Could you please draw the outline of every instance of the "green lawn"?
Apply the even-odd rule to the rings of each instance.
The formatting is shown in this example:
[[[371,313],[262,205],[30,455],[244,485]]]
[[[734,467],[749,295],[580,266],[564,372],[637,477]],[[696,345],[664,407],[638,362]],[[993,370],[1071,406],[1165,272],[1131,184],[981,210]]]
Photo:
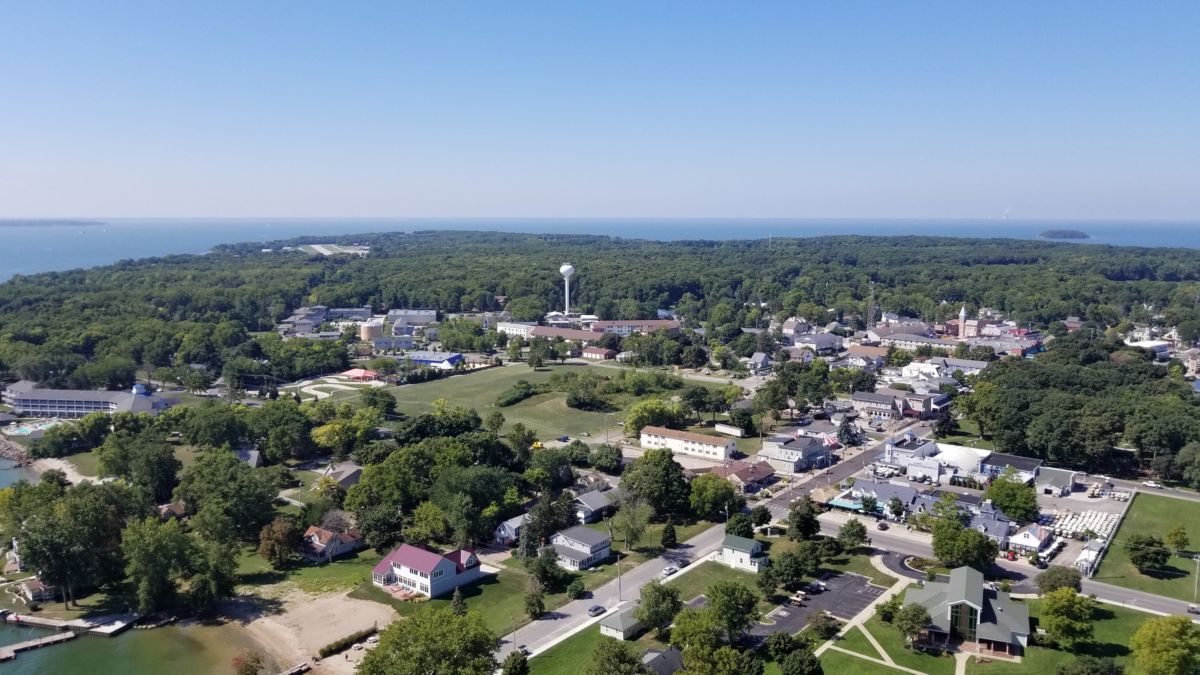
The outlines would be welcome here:
[[[828,650],[819,658],[824,672],[830,675],[897,675],[905,672],[833,650]]]
[[[585,670],[600,636],[599,626],[591,626],[532,658],[529,662],[529,675],[577,675]]]
[[[518,567],[504,567],[498,575],[486,575],[478,583],[462,587],[463,596],[469,608],[479,612],[488,628],[501,636],[528,622],[524,612],[524,597],[528,589],[530,575]],[[449,606],[451,595],[423,602],[403,602],[395,599],[386,592],[370,583],[369,574],[359,578],[361,583],[350,593],[351,597],[376,601],[391,605],[403,616],[426,604],[437,606]],[[565,595],[559,593],[545,596],[547,612],[566,603]]]
[[[433,400],[445,398],[452,404],[475,409],[482,418],[499,409],[510,425],[518,421],[534,431],[544,440],[566,434],[575,437],[586,431],[592,436],[585,440],[590,443],[601,442],[604,430],[618,426],[621,413],[615,412],[610,415],[600,412],[582,411],[566,407],[566,393],[556,392],[537,395],[512,406],[499,408],[494,405],[497,395],[520,380],[525,380],[533,384],[547,383],[555,371],[578,371],[590,367],[585,365],[551,365],[535,370],[523,364],[499,367],[423,383],[406,385],[386,389],[397,398],[398,410],[410,415],[431,412]],[[613,373],[599,371],[607,376]]]
[[[931,675],[953,675],[955,671],[955,663],[952,655],[944,654],[940,656],[934,656],[911,650],[906,647],[904,639],[896,628],[881,621],[878,617],[874,616],[866,622],[865,627],[898,666],[899,665]]]
[[[855,553],[850,555],[846,554],[826,561],[821,568],[821,573],[852,573],[867,577],[876,585],[889,588],[895,583],[897,579],[880,571],[871,564],[868,553]],[[757,537],[762,541],[766,542],[769,554],[774,557],[795,549],[798,544],[784,537]]]
[[[661,554],[662,550],[660,544],[665,523],[651,523],[647,528],[640,544],[629,557],[638,563],[648,560]],[[712,522],[702,520],[687,524],[679,524],[675,526],[677,542],[682,544],[689,539],[714,526]],[[595,522],[584,526],[596,531],[608,533],[608,526],[603,522]],[[614,549],[624,549],[624,539],[618,536],[613,539]]]
[[[868,640],[862,631],[859,627],[854,627],[847,632],[845,636],[837,640],[835,644],[839,647],[847,650],[866,655],[877,659],[882,658],[878,652]]]
[[[99,457],[97,453],[93,451],[88,451],[62,457],[65,460],[71,462],[80,473],[86,476],[99,476]]]
[[[954,445],[959,445],[991,450],[995,449],[993,441],[980,436],[978,425],[973,421],[965,418],[956,421],[956,430],[946,437],[937,439],[941,442]]]
[[[380,553],[367,549],[323,565],[317,565],[305,562],[292,565],[278,570],[271,567],[269,563],[258,555],[253,547],[244,548],[239,558],[238,575],[240,584],[255,586],[289,583],[308,593],[319,594],[345,591],[357,587],[370,577],[371,570],[382,557]]]
[[[1124,587],[1193,602],[1195,561],[1173,556],[1164,570],[1153,575],[1143,574],[1133,566],[1121,543],[1133,534],[1145,534],[1162,537],[1177,524],[1183,524],[1194,548],[1200,547],[1200,502],[1143,493],[1137,493],[1122,524],[1116,533],[1096,575],[1096,580]]]
[[[1059,666],[1072,660],[1079,654],[1101,657],[1111,657],[1124,666],[1127,675],[1137,675],[1141,672],[1137,669],[1127,644],[1130,638],[1142,624],[1154,616],[1125,608],[1101,604],[1093,621],[1094,633],[1092,641],[1078,647],[1070,653],[1041,647],[1031,647],[1027,649],[1021,665],[996,661],[989,664],[969,663],[967,672],[971,675],[1038,675],[1055,672]],[[1031,620],[1040,615],[1040,601],[1029,602]]]
[[[752,590],[756,596],[760,595],[755,582],[758,575],[743,571],[732,569],[714,561],[707,561],[700,564],[695,568],[669,579],[667,583],[680,589],[682,598],[685,602],[703,594],[709,586],[718,581],[729,580],[739,581]],[[760,598],[759,603],[759,610],[764,614],[775,606]]]

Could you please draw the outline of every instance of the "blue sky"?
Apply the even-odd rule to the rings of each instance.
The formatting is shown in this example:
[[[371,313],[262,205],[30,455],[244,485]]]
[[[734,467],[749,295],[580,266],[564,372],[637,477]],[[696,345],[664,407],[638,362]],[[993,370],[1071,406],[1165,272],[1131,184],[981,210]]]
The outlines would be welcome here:
[[[865,217],[1010,217],[1200,219],[1200,2],[956,2],[712,3],[704,2],[326,3],[257,1],[250,3],[106,2],[0,3],[0,216],[426,216]]]

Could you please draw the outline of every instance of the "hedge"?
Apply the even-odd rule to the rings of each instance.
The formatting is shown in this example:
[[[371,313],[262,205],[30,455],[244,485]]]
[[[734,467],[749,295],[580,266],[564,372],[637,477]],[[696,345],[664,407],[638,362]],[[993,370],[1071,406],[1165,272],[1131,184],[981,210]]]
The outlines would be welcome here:
[[[378,632],[377,627],[372,627],[352,634],[339,639],[321,648],[318,652],[319,658],[325,658],[329,656],[343,651],[349,648],[354,644]]]

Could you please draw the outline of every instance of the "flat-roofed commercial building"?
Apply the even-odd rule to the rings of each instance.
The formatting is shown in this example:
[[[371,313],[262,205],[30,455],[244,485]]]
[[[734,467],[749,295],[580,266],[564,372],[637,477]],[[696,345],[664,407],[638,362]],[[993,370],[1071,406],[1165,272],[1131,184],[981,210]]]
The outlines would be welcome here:
[[[164,407],[163,400],[146,394],[139,384],[129,391],[75,390],[45,389],[39,388],[35,382],[21,381],[8,386],[3,393],[4,402],[11,406],[17,415],[41,418],[80,418],[94,412],[110,414],[118,412],[153,412]]]

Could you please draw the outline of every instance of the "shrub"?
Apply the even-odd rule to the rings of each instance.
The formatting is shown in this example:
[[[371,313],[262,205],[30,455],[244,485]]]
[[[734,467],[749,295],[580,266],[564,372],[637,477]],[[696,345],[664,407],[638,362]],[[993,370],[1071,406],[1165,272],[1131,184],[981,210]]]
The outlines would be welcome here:
[[[349,648],[353,645],[377,632],[377,627],[372,627],[346,636],[326,645],[318,650],[318,654],[320,658],[325,658],[329,656],[343,651]]]
[[[585,590],[583,580],[580,578],[575,578],[566,588],[565,593],[568,599],[574,600],[582,596]]]

